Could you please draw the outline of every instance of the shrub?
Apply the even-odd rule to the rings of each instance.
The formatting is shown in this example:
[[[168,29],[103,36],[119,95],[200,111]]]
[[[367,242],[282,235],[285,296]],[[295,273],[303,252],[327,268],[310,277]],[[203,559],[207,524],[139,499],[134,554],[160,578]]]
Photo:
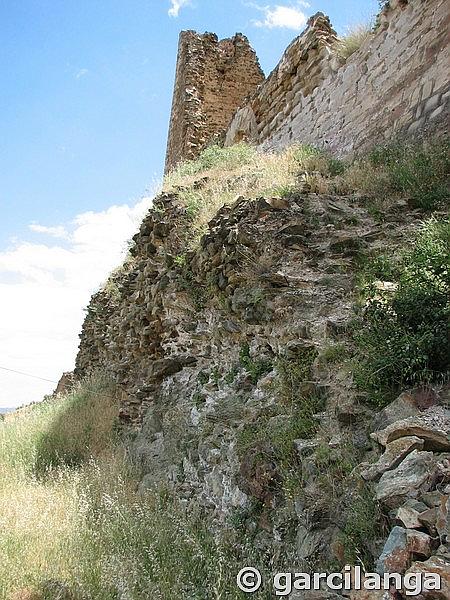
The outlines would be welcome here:
[[[390,286],[391,291],[381,291],[374,281],[367,283],[365,290],[367,302],[363,311],[360,327],[354,335],[359,354],[355,372],[355,382],[367,391],[375,404],[384,404],[399,387],[435,381],[445,377],[449,368],[447,329],[450,312],[450,286],[448,260],[450,245],[450,221],[431,219],[424,223],[412,249],[405,252],[398,267],[392,268],[391,274],[399,273],[394,286]]]

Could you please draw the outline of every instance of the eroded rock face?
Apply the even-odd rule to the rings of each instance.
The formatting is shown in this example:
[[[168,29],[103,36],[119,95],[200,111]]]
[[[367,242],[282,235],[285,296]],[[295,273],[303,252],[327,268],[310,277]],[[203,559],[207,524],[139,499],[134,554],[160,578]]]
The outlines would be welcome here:
[[[402,525],[407,532],[401,567],[405,569],[418,557],[427,558],[426,539],[439,537],[439,557],[448,539],[448,507],[440,502],[449,478],[448,454],[441,452],[445,445],[446,414],[435,397],[431,403],[410,391],[378,415],[360,402],[348,371],[323,359],[323,349],[339,342],[352,315],[352,269],[356,248],[362,239],[368,251],[391,244],[392,223],[378,224],[353,200],[311,194],[289,199],[237,199],[233,205],[221,208],[195,250],[191,250],[187,236],[191,219],[175,195],[161,195],[143,222],[131,248],[131,260],[92,298],[83,328],[75,375],[81,377],[100,368],[114,377],[122,394],[121,419],[136,431],[129,451],[142,472],[141,490],[163,483],[170,486],[186,507],[211,515],[218,527],[227,528],[231,522],[245,523],[260,551],[285,560],[285,564],[304,564],[305,569],[345,560],[345,544],[342,540],[351,524],[348,517],[357,496],[366,485],[360,475],[376,484],[376,493],[389,526]],[[283,388],[301,372],[301,379],[289,393],[315,402],[315,414],[294,413]],[[334,484],[344,476],[352,479],[330,510]],[[383,549],[385,530],[380,527],[379,539],[371,539],[370,554],[375,560]],[[403,216],[401,232],[395,235],[409,237],[411,222]],[[376,450],[368,436],[378,424]],[[357,224],[340,231],[357,217]]]

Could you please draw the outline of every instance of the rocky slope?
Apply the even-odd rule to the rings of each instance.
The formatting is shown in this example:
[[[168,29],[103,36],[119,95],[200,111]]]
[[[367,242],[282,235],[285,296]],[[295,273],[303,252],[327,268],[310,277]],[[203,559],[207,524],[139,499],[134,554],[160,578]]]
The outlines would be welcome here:
[[[440,572],[447,592],[423,594],[424,598],[450,598],[450,413],[446,386],[410,390],[379,412],[354,385],[347,357],[352,348],[347,332],[354,320],[356,267],[361,256],[404,245],[417,229],[421,215],[402,202],[393,203],[381,222],[356,198],[302,193],[285,198],[237,198],[233,205],[221,208],[194,250],[190,241],[191,217],[175,193],[159,195],[133,240],[130,259],[91,300],[82,333],[76,371],[78,378],[100,369],[112,375],[122,390],[121,420],[135,431],[130,451],[142,474],[142,489],[168,483],[189,509],[212,514],[218,531],[231,530],[238,544],[248,537],[270,565],[297,570],[342,568],[343,564],[375,563],[379,572],[414,569]],[[382,598],[379,592],[353,598]],[[323,592],[322,598],[338,597],[332,592]]]

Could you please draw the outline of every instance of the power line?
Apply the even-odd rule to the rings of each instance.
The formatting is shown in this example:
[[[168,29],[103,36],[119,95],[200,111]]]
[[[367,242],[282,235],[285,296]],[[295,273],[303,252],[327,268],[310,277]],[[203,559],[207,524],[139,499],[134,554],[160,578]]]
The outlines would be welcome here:
[[[31,378],[32,378],[51,383],[57,384],[59,382],[45,378],[21,371],[16,370],[5,367],[0,366],[1,370],[17,374]]]
[[[1,370],[21,375],[27,377],[47,382],[54,384],[58,384],[59,382],[45,378],[21,371],[12,369],[6,367],[0,366],[0,370]],[[95,396],[99,397],[108,398],[106,399],[116,400],[116,398],[112,396],[100,393],[94,389],[84,388],[86,392],[88,392]]]

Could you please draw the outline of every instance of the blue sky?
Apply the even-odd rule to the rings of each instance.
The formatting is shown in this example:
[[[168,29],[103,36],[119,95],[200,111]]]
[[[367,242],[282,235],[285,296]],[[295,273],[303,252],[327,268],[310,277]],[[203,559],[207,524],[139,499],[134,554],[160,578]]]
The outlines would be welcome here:
[[[119,258],[126,238],[130,236],[148,202],[155,181],[162,174],[179,30],[215,31],[222,38],[241,31],[248,36],[267,75],[276,64],[289,43],[300,32],[307,17],[319,10],[329,15],[339,34],[350,25],[369,20],[377,11],[377,0],[312,0],[308,3],[286,0],[270,3],[239,0],[20,0],[0,0],[0,26],[2,45],[0,64],[0,302],[4,302],[0,316],[0,363],[54,379],[61,368],[70,368],[76,348],[76,330],[82,317],[81,304]],[[67,306],[57,320],[61,333],[55,330],[51,342],[36,330],[33,340],[27,337],[27,329],[55,314],[52,295]],[[10,351],[15,318],[22,326],[21,345],[29,349]],[[40,301],[25,303],[20,314],[16,305],[21,291]],[[32,391],[32,381],[21,395],[21,401],[43,389]],[[10,392],[4,392],[0,405],[17,401]],[[73,261],[73,270],[69,273],[65,263]],[[86,277],[85,273],[88,264],[93,265]],[[0,374],[0,390],[5,376]],[[26,310],[30,323],[22,314]]]

